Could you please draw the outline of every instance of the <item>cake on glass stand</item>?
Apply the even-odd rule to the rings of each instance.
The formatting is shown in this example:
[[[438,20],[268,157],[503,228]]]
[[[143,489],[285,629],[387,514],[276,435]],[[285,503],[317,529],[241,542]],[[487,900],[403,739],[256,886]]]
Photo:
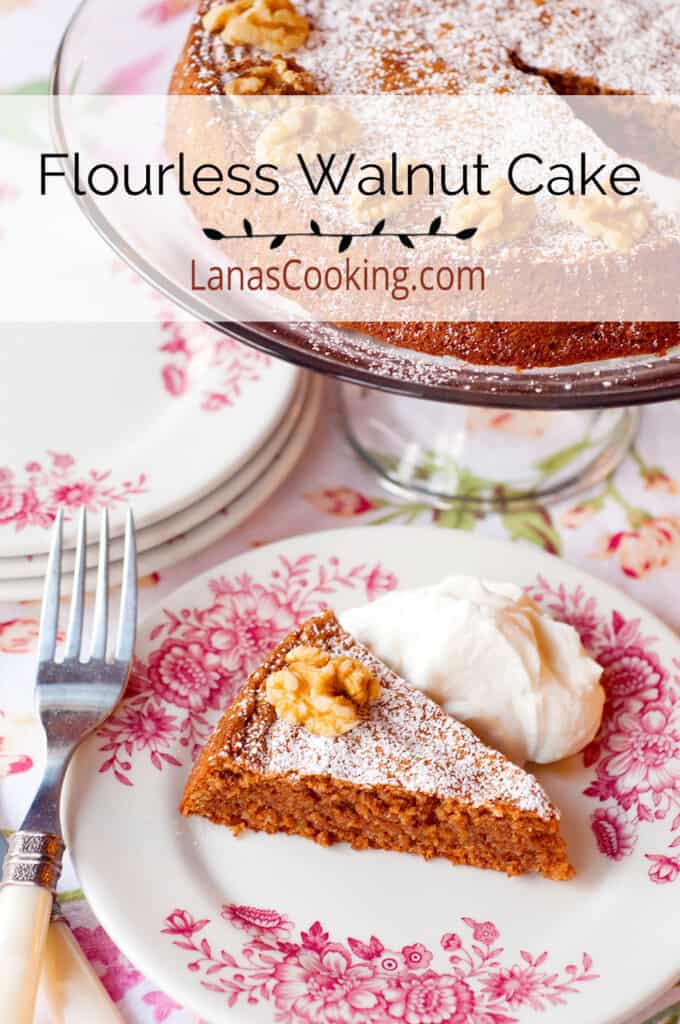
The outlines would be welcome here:
[[[358,455],[369,463],[387,488],[449,508],[453,505],[475,507],[551,500],[595,484],[611,473],[631,445],[639,420],[638,406],[680,396],[680,350],[549,367],[532,367],[519,372],[510,367],[478,365],[455,358],[394,347],[357,331],[319,323],[275,323],[258,321],[256,308],[230,311],[229,319],[214,301],[186,287],[186,253],[206,245],[198,225],[179,199],[171,217],[166,207],[148,207],[144,219],[114,212],[89,194],[76,197],[87,217],[123,260],[183,309],[245,343],[340,381],[344,425],[348,440]],[[59,152],[77,150],[72,97],[130,92],[130,76],[124,69],[136,69],[134,92],[164,97],[195,13],[192,8],[162,19],[145,0],[131,0],[122,11],[101,0],[84,0],[70,23],[57,55],[52,84],[52,123]],[[492,445],[487,430],[507,423],[506,433],[494,429]],[[158,153],[162,151],[162,125],[158,125]],[[157,18],[151,34],[149,18]]]

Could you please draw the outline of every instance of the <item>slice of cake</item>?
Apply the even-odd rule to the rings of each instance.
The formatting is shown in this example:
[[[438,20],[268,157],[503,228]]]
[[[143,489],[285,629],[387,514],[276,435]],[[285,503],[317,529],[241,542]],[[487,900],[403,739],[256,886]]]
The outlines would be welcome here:
[[[449,858],[452,862],[499,870],[511,875],[535,871],[554,879],[568,879],[573,873],[559,829],[559,813],[535,778],[477,739],[470,730],[444,713],[439,706],[391,671],[346,633],[330,610],[311,618],[284,640],[246,682],[201,753],[189,779],[180,808],[184,815],[198,814],[238,832],[244,828],[303,835],[325,845],[345,840],[358,850],[370,847]]]

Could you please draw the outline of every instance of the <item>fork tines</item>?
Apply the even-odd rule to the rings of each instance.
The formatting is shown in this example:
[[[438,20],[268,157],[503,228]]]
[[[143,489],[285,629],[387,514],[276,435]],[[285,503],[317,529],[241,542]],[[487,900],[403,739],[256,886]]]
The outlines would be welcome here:
[[[97,574],[91,645],[88,658],[84,657],[82,640],[87,567],[87,514],[83,507],[79,519],[71,601],[66,638],[63,653],[63,660],[106,660],[108,635],[109,605],[109,526],[107,509],[103,511],[101,518]],[[119,620],[114,657],[116,661],[129,663],[134,649],[137,611],[137,577],[135,536],[132,509],[127,509]],[[53,661],[56,650],[61,584],[63,509],[59,508],[56,517],[46,577],[39,632],[39,663]]]

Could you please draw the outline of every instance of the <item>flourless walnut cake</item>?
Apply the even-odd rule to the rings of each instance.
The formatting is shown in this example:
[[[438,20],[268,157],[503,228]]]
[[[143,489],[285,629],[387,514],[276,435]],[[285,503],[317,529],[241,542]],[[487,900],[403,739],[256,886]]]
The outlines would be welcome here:
[[[430,699],[395,674],[343,630],[331,610],[310,619],[280,643],[266,661],[249,677],[200,755],[187,784],[181,806],[183,815],[198,814],[238,832],[245,828],[302,835],[326,846],[344,840],[357,849],[375,848],[449,858],[452,862],[518,874],[537,871],[554,880],[568,879],[573,873],[559,829],[559,813],[534,777],[480,742],[469,729],[448,716]]]
[[[190,95],[280,93],[413,93],[644,94],[658,97],[680,92],[680,0],[585,0],[575,5],[571,0],[372,0],[359,4],[346,0],[202,0],[171,82],[171,92]],[[518,366],[558,365],[619,356],[663,352],[680,342],[679,324],[641,320],[637,322],[482,323],[478,322],[360,323],[350,325],[387,343],[438,355],[452,355],[474,363]],[[565,227],[565,246],[586,268],[589,261],[609,260],[623,287],[634,286],[637,246],[659,247],[662,265],[675,270],[679,243],[668,224],[651,217],[648,230],[630,240],[624,251],[608,252],[590,218]],[[680,115],[677,111],[656,135],[673,148],[680,146]]]

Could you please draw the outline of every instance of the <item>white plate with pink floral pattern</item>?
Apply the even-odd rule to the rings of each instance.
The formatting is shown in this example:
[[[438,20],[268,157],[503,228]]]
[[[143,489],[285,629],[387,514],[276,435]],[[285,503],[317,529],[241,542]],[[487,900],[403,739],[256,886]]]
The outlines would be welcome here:
[[[145,528],[136,529],[136,547],[139,555],[186,534],[190,530],[205,522],[243,493],[262,475],[279,453],[284,451],[300,424],[302,417],[309,407],[318,404],[316,393],[322,378],[304,373],[288,408],[272,433],[248,462],[215,489],[174,515]],[[15,596],[5,584],[9,581],[37,580],[35,591],[29,597],[41,596],[49,554],[0,558],[0,600],[15,600]],[[109,548],[110,564],[122,563],[125,539],[123,535],[110,541]],[[72,575],[77,551],[73,548],[64,552],[62,559],[62,581]],[[87,563],[93,567],[87,582],[96,579],[97,541],[87,548]]]
[[[233,530],[273,496],[307,449],[314,431],[322,404],[324,389],[324,378],[314,377],[304,397],[304,405],[292,426],[286,426],[274,447],[265,446],[249,465],[249,469],[257,470],[256,475],[251,475],[239,493],[229,493],[229,484],[224,488],[206,497],[201,503],[212,507],[212,511],[191,527],[177,532],[168,539],[138,553],[137,564],[140,577],[163,570],[201,552]],[[44,590],[44,577],[2,579],[0,565],[0,601],[14,602],[39,600]],[[111,558],[108,577],[112,587],[119,586],[122,578],[122,559]],[[86,572],[86,589],[93,592],[96,584],[96,566]],[[62,572],[62,590],[68,594],[72,589],[73,573]],[[262,453],[268,456],[263,464],[259,459]]]
[[[74,545],[76,514],[82,505],[95,512],[108,507],[113,538],[123,532],[125,505],[133,504],[138,528],[147,527],[180,511],[221,485],[249,460],[283,417],[299,384],[300,370],[239,344],[210,327],[195,323],[180,323],[159,314],[159,324],[124,325],[45,325],[5,326],[0,333],[3,372],[0,376],[0,429],[4,447],[0,464],[0,557],[41,554],[49,549],[51,527],[58,505],[65,507],[67,526],[66,546]],[[90,525],[94,541],[97,523],[92,515]]]
[[[680,899],[680,732],[676,703],[680,688],[680,642],[667,628],[623,595],[557,559],[530,548],[432,528],[383,526],[316,534],[251,551],[181,588],[146,620],[139,631],[139,662],[125,702],[110,722],[80,752],[69,774],[64,807],[67,838],[81,883],[104,927],[138,967],[177,1000],[207,1020],[307,1024],[619,1024],[675,980],[680,966],[677,927]],[[177,808],[193,757],[246,674],[291,627],[327,604],[339,610],[374,598],[392,587],[432,583],[451,571],[519,582],[550,614],[572,623],[603,666],[608,699],[602,733],[583,755],[538,773],[559,808],[576,877],[566,884],[533,877],[518,878],[394,853],[320,847],[302,838],[246,833],[236,840],[229,831],[198,818],[183,819]]]

